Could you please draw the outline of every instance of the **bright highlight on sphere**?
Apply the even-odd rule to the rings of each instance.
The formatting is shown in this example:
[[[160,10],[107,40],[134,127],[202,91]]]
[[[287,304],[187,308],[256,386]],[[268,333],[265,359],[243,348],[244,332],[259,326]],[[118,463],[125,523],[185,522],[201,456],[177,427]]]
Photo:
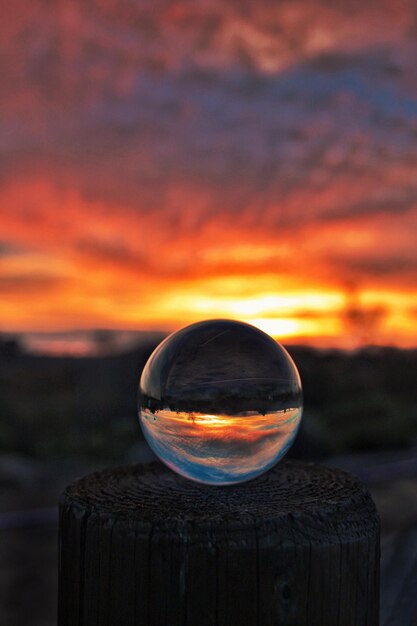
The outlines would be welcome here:
[[[168,466],[183,476],[196,481],[217,485],[224,485],[247,481],[266,471],[285,455],[293,442],[300,423],[302,412],[302,393],[300,377],[293,361],[285,349],[265,333],[248,324],[227,320],[210,320],[188,326],[166,338],[154,351],[147,362],[140,379],[139,416],[144,435],[156,455]]]

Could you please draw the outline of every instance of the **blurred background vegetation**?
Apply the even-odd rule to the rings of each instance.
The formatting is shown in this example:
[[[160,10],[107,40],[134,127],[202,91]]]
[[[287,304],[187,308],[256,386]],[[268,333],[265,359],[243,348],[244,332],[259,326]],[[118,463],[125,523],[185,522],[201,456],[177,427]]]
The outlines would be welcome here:
[[[155,344],[155,337],[143,340],[140,345],[122,352],[113,351],[111,337],[97,335],[97,349],[94,356],[75,357],[32,354],[25,351],[17,338],[2,338],[0,345],[0,452],[42,460],[61,459],[66,457],[114,462],[129,458],[142,436],[136,417],[137,389],[140,373]],[[303,381],[305,408],[302,430],[293,453],[310,459],[360,450],[384,450],[415,445],[417,437],[417,411],[416,394],[417,350],[368,347],[349,352],[316,349],[293,346],[288,349],[296,362]]]
[[[94,334],[94,356],[53,356],[29,351],[20,336],[3,335],[0,344],[0,527],[3,539],[0,543],[0,623],[9,626],[54,626],[56,622],[57,573],[57,502],[65,486],[77,477],[106,465],[150,461],[152,456],[142,436],[137,417],[137,389],[140,373],[149,355],[162,336],[144,335],[135,346],[120,348],[112,332],[101,331]],[[316,460],[352,471],[368,483],[381,515],[384,541],[402,529],[417,523],[417,468],[416,457],[417,409],[416,394],[417,350],[367,347],[348,352],[291,346],[289,350],[299,368],[304,387],[305,411],[299,436],[289,454],[294,457]],[[26,594],[22,603],[22,588]]]

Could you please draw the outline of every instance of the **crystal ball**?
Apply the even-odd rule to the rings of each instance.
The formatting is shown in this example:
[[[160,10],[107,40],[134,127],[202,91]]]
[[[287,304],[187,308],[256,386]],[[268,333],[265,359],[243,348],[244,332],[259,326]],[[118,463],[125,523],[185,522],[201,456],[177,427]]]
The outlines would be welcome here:
[[[172,334],[159,344],[147,361],[140,380],[139,399],[139,418],[145,437],[153,451],[169,467],[183,476],[195,481],[216,485],[232,484],[249,480],[266,471],[285,455],[295,438],[302,415],[302,391],[300,378],[296,366],[286,350],[267,334],[249,324],[227,320],[209,320],[190,325]]]

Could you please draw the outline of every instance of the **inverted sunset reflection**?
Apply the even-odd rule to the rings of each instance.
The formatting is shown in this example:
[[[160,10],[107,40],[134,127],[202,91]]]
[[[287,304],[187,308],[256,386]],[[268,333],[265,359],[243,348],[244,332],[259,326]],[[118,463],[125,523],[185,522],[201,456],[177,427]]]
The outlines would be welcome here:
[[[190,468],[195,479],[214,484],[229,484],[239,481],[248,480],[273,466],[287,451],[296,435],[302,412],[301,408],[290,408],[261,415],[255,412],[247,412],[241,415],[220,415],[180,412],[161,410],[154,413],[145,409],[141,409],[141,423],[146,438],[160,458],[170,467],[185,476],[190,477]]]
[[[264,472],[285,455],[295,437],[301,417],[303,404],[301,382],[297,368],[287,351],[269,336],[255,327],[242,322],[218,319],[204,321],[190,325],[172,334],[160,343],[149,357],[140,378],[138,406],[141,426],[151,448],[170,468],[195,481],[221,485],[249,480]]]

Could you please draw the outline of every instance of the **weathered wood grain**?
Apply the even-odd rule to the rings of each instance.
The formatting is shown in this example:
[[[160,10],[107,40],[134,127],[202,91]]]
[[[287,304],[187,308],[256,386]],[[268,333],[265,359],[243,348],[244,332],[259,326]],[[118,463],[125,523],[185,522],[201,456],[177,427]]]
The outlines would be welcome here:
[[[340,626],[379,626],[379,519],[373,503],[365,487],[347,473],[314,465],[286,462],[253,481],[232,487],[211,487],[186,481],[159,464],[126,467],[95,473],[69,486],[61,499],[60,516],[59,626]]]

